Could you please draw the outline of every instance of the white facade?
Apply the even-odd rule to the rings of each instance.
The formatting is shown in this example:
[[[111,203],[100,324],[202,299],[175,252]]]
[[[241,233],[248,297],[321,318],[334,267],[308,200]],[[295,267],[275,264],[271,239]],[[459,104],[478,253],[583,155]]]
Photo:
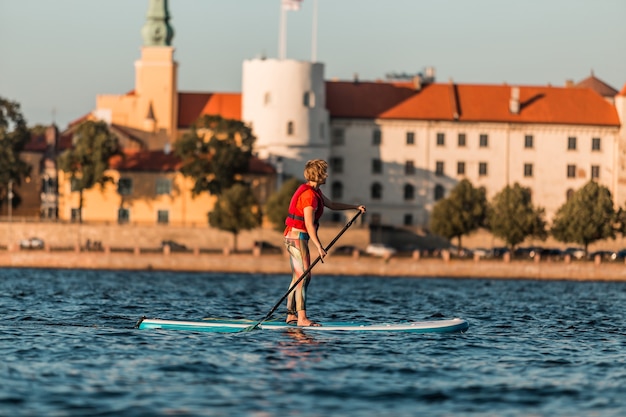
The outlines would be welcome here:
[[[341,165],[340,172],[332,172],[325,192],[331,196],[333,185],[342,190],[332,197],[352,202],[359,201],[367,205],[369,218],[378,218],[382,224],[427,227],[431,210],[436,200],[436,189],[439,185],[444,197],[462,179],[467,178],[476,187],[485,187],[489,200],[507,185],[519,184],[531,189],[534,204],[545,208],[548,221],[566,200],[568,191],[575,191],[591,179],[592,171],[598,182],[608,187],[617,205],[623,205],[626,199],[626,191],[620,181],[626,179],[623,167],[618,166],[619,146],[619,129],[607,127],[495,123],[471,123],[381,120],[332,120],[331,127],[335,132],[342,131],[344,142],[331,148],[331,166]],[[380,145],[373,144],[374,130],[380,130]],[[373,189],[375,182],[382,186],[381,196],[377,197]],[[375,159],[382,162],[380,174],[373,172],[376,164]],[[413,144],[407,144],[407,133],[413,133]],[[571,138],[575,138],[575,149],[567,149]],[[465,135],[465,146],[459,145],[459,135]],[[443,144],[438,143],[438,134],[443,134]],[[594,140],[599,149],[592,149]]]
[[[329,117],[326,108],[324,70],[324,64],[290,60],[264,59],[244,60],[243,67],[242,96],[242,120],[251,125],[257,137],[255,148],[260,158],[276,162],[281,158],[282,169],[284,173],[302,178],[304,165],[307,160],[317,158],[329,160],[329,144],[328,133]]]

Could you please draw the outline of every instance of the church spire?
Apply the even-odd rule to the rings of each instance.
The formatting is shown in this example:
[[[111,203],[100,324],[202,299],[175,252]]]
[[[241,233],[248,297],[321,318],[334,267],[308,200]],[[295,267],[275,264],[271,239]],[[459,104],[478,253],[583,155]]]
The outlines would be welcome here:
[[[170,15],[168,9],[168,0],[150,0],[148,10],[146,22],[142,28],[143,46],[171,46],[171,42],[174,34],[173,28],[169,24]]]

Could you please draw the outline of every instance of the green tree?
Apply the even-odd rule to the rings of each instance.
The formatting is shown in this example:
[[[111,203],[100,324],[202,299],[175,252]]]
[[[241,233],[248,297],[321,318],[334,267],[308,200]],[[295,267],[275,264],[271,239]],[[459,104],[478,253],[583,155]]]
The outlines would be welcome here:
[[[284,222],[287,216],[290,202],[293,195],[302,182],[296,178],[291,178],[283,183],[279,191],[273,194],[269,197],[265,206],[265,213],[269,221],[274,225],[276,230],[282,230],[285,226]]]
[[[204,115],[191,128],[191,130],[175,143],[175,154],[183,160],[180,172],[185,176],[193,178],[195,182],[192,191],[194,196],[206,191],[218,196],[223,190],[229,189],[232,185],[241,181],[242,174],[248,172],[252,149],[255,139],[250,128],[241,121],[225,119],[220,116],[214,116]]]
[[[22,180],[30,175],[31,169],[30,165],[20,159],[20,153],[28,142],[30,138],[30,134],[23,116],[21,113],[19,104],[0,97],[0,203],[6,199],[8,195],[8,185],[10,181],[18,185],[21,184]],[[14,206],[19,200],[19,198],[15,198],[11,200]]]
[[[458,238],[458,248],[462,247],[462,236],[467,234],[483,226],[486,218],[487,208],[486,191],[482,188],[475,188],[468,180],[464,179],[457,184],[451,191],[449,196],[437,202],[433,208],[431,217],[430,226],[433,232],[450,240],[454,238]]]
[[[528,237],[533,236],[543,240],[547,237],[544,209],[533,207],[530,189],[516,183],[512,186],[507,185],[504,189],[494,196],[489,209],[487,219],[488,227],[494,235],[505,241],[507,245],[512,249]]]
[[[58,158],[58,168],[69,174],[72,185],[72,191],[79,191],[79,221],[82,222],[83,197],[83,191],[99,185],[102,190],[107,182],[114,183],[113,178],[104,174],[109,167],[109,159],[116,155],[123,155],[117,136],[111,133],[105,122],[85,121],[79,125],[74,133],[74,143],[72,147],[61,154]]]
[[[219,196],[214,208],[209,214],[209,224],[213,227],[229,232],[233,234],[233,246],[235,253],[238,248],[237,242],[238,234],[243,230],[249,230],[258,227],[261,223],[261,215],[258,204],[249,186],[245,184],[239,183],[226,190]]]
[[[617,219],[611,194],[608,188],[591,181],[575,192],[570,199],[558,209],[552,224],[551,233],[556,239],[562,242],[570,242],[583,245],[586,253],[590,243],[609,238],[615,238],[614,225]]]

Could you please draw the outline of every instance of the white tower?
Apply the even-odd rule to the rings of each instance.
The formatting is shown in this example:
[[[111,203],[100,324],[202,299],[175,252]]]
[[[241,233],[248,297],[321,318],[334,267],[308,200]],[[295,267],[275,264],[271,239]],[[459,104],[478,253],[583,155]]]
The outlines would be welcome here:
[[[329,118],[325,103],[324,64],[292,60],[262,59],[244,60],[243,67],[242,94],[242,117],[245,122],[250,124],[257,139],[255,146],[259,157],[277,165],[280,161],[283,174],[302,178],[306,160],[318,158],[328,160],[330,147]]]

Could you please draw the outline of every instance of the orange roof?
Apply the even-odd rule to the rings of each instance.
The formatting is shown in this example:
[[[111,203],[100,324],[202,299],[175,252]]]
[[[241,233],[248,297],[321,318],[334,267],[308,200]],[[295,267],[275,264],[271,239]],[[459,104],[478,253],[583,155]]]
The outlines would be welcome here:
[[[593,71],[590,76],[576,84],[575,87],[580,88],[589,88],[595,91],[599,94],[604,97],[613,97],[619,92],[612,87],[601,80],[594,76]]]
[[[622,89],[618,94],[618,95],[622,96],[626,96],[626,85],[625,83]]]
[[[178,93],[178,104],[179,108],[178,117],[178,128],[189,128],[201,115],[219,115],[227,119],[241,120],[241,93]]]
[[[410,84],[370,83],[345,83],[327,82],[326,86],[327,90],[327,104],[331,117],[340,118],[370,118],[424,120],[455,120],[473,122],[543,123],[552,124],[581,124],[611,126],[620,126],[619,118],[614,107],[595,92],[587,88],[572,88],[519,86],[520,112],[514,115],[508,110],[512,87],[507,85],[448,84],[443,83],[426,85],[419,91],[411,88]]]

